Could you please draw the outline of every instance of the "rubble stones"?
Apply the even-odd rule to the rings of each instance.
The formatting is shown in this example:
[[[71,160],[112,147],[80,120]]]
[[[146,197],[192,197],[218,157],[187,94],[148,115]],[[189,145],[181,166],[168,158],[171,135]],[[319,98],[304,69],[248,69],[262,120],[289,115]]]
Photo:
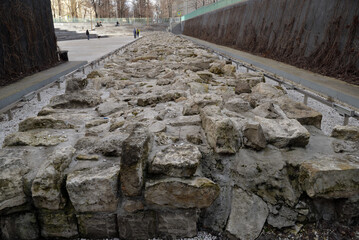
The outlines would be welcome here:
[[[97,110],[100,117],[106,117],[113,113],[120,111],[122,111],[126,109],[128,105],[127,103],[121,103],[112,101],[108,101],[99,105],[96,109]]]
[[[260,124],[258,123],[246,123],[242,130],[243,132],[243,144],[248,147],[258,150],[264,149],[266,146],[266,141],[264,133]]]
[[[351,141],[359,141],[359,127],[355,126],[342,126],[336,125],[338,126],[335,126],[332,132],[331,136],[336,138]]]
[[[273,213],[269,214],[267,221],[269,225],[270,225],[276,228],[280,229],[282,228],[295,226],[296,221],[297,219],[298,213],[285,206],[281,206],[279,210],[276,210],[276,213]]]
[[[50,117],[34,117],[26,119],[19,124],[19,132],[23,132],[34,129],[46,128],[57,129],[70,129],[74,128],[74,126],[62,120],[57,119]]]
[[[56,211],[42,210],[39,214],[39,221],[41,228],[41,236],[45,238],[74,238],[78,236],[77,224],[76,217],[71,211],[67,212],[68,211]]]
[[[79,233],[82,238],[98,239],[111,238],[116,238],[118,235],[118,231],[116,221],[117,223],[116,214],[100,213],[83,213],[77,214],[77,218],[79,229]]]
[[[201,158],[201,154],[197,147],[188,144],[184,145],[173,145],[164,149],[156,154],[154,158],[149,167],[149,172],[160,174],[164,174],[168,176],[177,177],[188,177],[193,176],[196,170],[198,165]]]
[[[64,179],[64,175],[63,173],[64,169],[68,167],[72,160],[72,156],[76,150],[70,146],[66,148],[58,149],[50,158],[50,159],[43,164],[37,174],[32,184],[31,192],[34,203],[37,208],[43,208],[47,209],[54,210],[62,209],[66,203],[66,199],[63,195],[61,191]]]
[[[275,119],[277,120],[268,119],[256,116],[255,119],[257,121],[261,124],[265,136],[268,143],[272,144],[278,148],[291,147],[291,146],[296,147],[304,147],[309,143],[310,134],[297,120],[291,119]]]
[[[87,90],[82,90],[82,91],[71,93],[65,93],[65,94],[53,97],[50,101],[50,105],[49,106],[53,108],[79,108],[94,107],[98,105],[102,102],[101,96],[99,92]]]
[[[285,96],[286,97],[281,97],[276,100],[276,102],[286,115],[287,117],[291,119],[295,119],[301,123],[303,125],[312,125],[320,129],[321,127],[322,114],[310,108],[304,104],[299,102],[295,102],[289,98]],[[359,133],[358,135],[358,140],[359,138]]]
[[[158,216],[158,226],[159,236],[169,236],[174,239],[186,237],[187,238],[195,237],[197,234],[197,214],[195,210],[191,209],[192,210],[179,210],[174,212],[170,212],[160,213]]]
[[[226,64],[226,65],[222,67],[222,71],[224,75],[233,76],[234,76],[235,71],[236,73],[236,68],[235,66],[230,64]]]
[[[35,213],[30,212],[25,212],[27,213],[16,214],[9,216],[1,218],[0,225],[1,226],[0,235],[1,239],[8,240],[12,239],[27,240],[35,240],[40,238],[40,233],[38,228],[38,224]]]
[[[206,133],[208,144],[218,153],[229,154],[233,154],[237,152],[239,145],[239,137],[236,129],[231,119],[217,114],[219,110],[217,107],[212,107],[208,106],[201,110],[202,126]]]
[[[65,135],[56,133],[54,134],[48,131],[44,131],[32,130],[31,131],[25,132],[16,132],[7,136],[4,141],[3,146],[3,147],[10,146],[54,146],[66,141],[67,141],[67,137]]]
[[[300,169],[300,182],[303,189],[307,193],[309,197],[316,198],[348,198],[359,194],[359,170],[358,157],[348,155],[344,158],[340,158],[333,156],[322,156],[301,164]]]
[[[219,188],[217,184],[210,180],[205,178],[195,178],[187,179],[171,178],[166,179],[146,182],[145,197],[147,203],[161,206],[165,206],[179,208],[205,208],[211,205],[214,200],[218,197],[219,193]]]
[[[122,146],[121,171],[120,172],[121,188],[123,192],[126,196],[137,196],[141,194],[142,188],[144,182],[144,178],[143,173],[146,166],[146,162],[151,146],[150,140],[150,136],[147,130],[141,125],[136,125],[128,138],[124,142]]]
[[[221,105],[222,103],[222,99],[220,96],[208,94],[204,94],[198,95],[197,94],[193,96],[193,98],[187,103],[186,103],[183,109],[183,115],[187,116],[188,115],[195,115],[200,113],[200,109],[206,107],[204,106],[213,105]]]
[[[122,216],[118,214],[118,222],[119,232],[120,238],[125,239],[132,239],[145,240],[154,238],[157,234],[156,223],[156,213],[153,211],[142,211]]]
[[[225,107],[226,108],[231,111],[240,113],[241,112],[245,112],[250,110],[251,109],[252,109],[249,103],[240,98],[233,98],[226,102]]]
[[[118,200],[117,191],[118,193],[118,177],[120,170],[119,165],[107,168],[97,168],[80,170],[70,173],[67,178],[66,185],[71,202],[77,212],[111,212],[116,211]]]
[[[19,157],[9,158],[1,157],[0,160],[0,210],[7,208],[19,206],[27,202],[26,196],[24,190],[24,182],[23,175],[29,171],[28,166],[24,165]]]
[[[229,233],[237,238],[242,239],[254,240],[259,236],[266,221],[269,212],[267,206],[263,200],[257,196],[253,194],[249,194],[241,189],[234,189],[233,192],[231,207],[232,210],[230,215],[226,229]]]
[[[239,95],[239,94],[246,93],[251,93],[251,88],[248,82],[244,80],[238,80],[240,81],[236,81],[235,89],[235,93]]]

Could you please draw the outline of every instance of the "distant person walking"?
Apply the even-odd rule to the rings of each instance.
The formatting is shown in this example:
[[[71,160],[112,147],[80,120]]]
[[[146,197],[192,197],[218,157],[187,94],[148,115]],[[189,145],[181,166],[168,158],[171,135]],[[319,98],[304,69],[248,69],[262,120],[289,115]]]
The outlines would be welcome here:
[[[134,38],[136,38],[136,34],[137,32],[135,27],[133,30]]]
[[[140,30],[138,29],[136,30],[137,36],[138,38],[139,36]]]
[[[87,39],[89,40],[90,38],[90,34],[88,30],[86,30]]]

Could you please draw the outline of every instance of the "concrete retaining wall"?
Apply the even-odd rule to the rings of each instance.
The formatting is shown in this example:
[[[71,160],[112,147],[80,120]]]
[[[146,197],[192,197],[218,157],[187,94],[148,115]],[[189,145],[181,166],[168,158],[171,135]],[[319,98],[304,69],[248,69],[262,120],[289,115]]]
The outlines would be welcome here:
[[[250,0],[250,1],[234,5],[183,22],[183,34],[257,54],[311,70],[322,74],[345,79],[349,82],[359,84],[359,1],[347,0],[304,0],[300,1],[288,0]]]
[[[0,86],[10,83],[16,79],[29,74],[54,65],[57,61],[57,56],[56,54],[57,48],[51,12],[51,5],[49,0],[26,0],[18,1],[8,0],[2,0],[0,4]]]

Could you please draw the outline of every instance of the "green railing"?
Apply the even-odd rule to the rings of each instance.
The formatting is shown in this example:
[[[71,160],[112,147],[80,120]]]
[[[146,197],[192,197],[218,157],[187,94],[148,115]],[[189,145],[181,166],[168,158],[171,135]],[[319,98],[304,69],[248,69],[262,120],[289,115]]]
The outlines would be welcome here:
[[[241,2],[244,2],[249,0],[221,0],[217,2],[209,5],[204,6],[192,12],[181,17],[181,21],[185,21],[192,18],[199,16],[212,11],[234,4]]]
[[[87,18],[71,18],[66,17],[62,18],[55,18],[53,19],[54,23],[89,23],[92,21],[92,23],[96,24],[97,22],[114,24],[118,21],[120,25],[127,24],[133,24],[140,23],[138,24],[157,23],[168,23],[170,22],[170,18],[95,18],[91,19]]]

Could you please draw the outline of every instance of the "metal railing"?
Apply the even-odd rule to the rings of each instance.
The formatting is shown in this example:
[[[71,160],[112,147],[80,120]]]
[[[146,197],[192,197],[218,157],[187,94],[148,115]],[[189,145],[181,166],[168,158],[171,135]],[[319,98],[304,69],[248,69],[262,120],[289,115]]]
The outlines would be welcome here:
[[[36,96],[38,101],[41,101],[41,93],[42,91],[54,86],[55,85],[57,85],[60,90],[61,86],[61,83],[65,81],[68,78],[74,77],[74,75],[82,72],[84,75],[86,72],[86,70],[92,70],[102,62],[112,58],[113,56],[118,54],[122,54],[127,47],[137,41],[143,37],[135,39],[131,42],[126,44],[115,50],[95,60],[90,62],[63,76],[62,76],[53,82],[41,88],[31,92],[25,95],[20,99],[1,109],[0,110],[0,114],[4,113],[8,115],[8,120],[12,120],[13,116],[12,109],[16,107],[20,102],[26,102],[32,99]]]
[[[282,85],[288,90],[294,90],[304,95],[303,103],[306,105],[308,104],[308,98],[313,99],[323,104],[332,108],[337,111],[339,115],[343,116],[343,124],[344,126],[348,125],[349,120],[350,116],[358,120],[359,120],[359,113],[351,109],[340,104],[336,103],[332,100],[328,100],[330,97],[325,98],[317,95],[291,83],[288,81],[283,79],[279,79],[275,74],[270,74],[259,68],[255,67],[251,65],[229,56],[221,52],[216,51],[208,46],[192,41],[196,44],[221,57],[232,62],[236,65],[237,71],[241,67],[246,68],[246,71],[259,72],[263,73],[264,77],[266,77],[276,82],[280,85]],[[181,35],[181,37],[191,41],[192,40]]]
[[[168,24],[171,20],[171,18],[92,18],[94,19],[88,18],[73,18],[66,17],[62,18],[53,18],[53,22],[56,23],[90,23],[92,20],[92,23],[96,24],[97,22],[114,24],[118,21],[120,25],[134,24],[138,23],[143,24],[151,23],[152,24],[157,23],[155,24],[160,24],[164,23]]]
[[[196,17],[212,11],[229,6],[230,5],[236,4],[240,2],[244,2],[249,0],[221,0],[219,1],[209,5],[206,5],[192,12],[181,17],[181,21],[185,21],[189,19],[194,18]]]

